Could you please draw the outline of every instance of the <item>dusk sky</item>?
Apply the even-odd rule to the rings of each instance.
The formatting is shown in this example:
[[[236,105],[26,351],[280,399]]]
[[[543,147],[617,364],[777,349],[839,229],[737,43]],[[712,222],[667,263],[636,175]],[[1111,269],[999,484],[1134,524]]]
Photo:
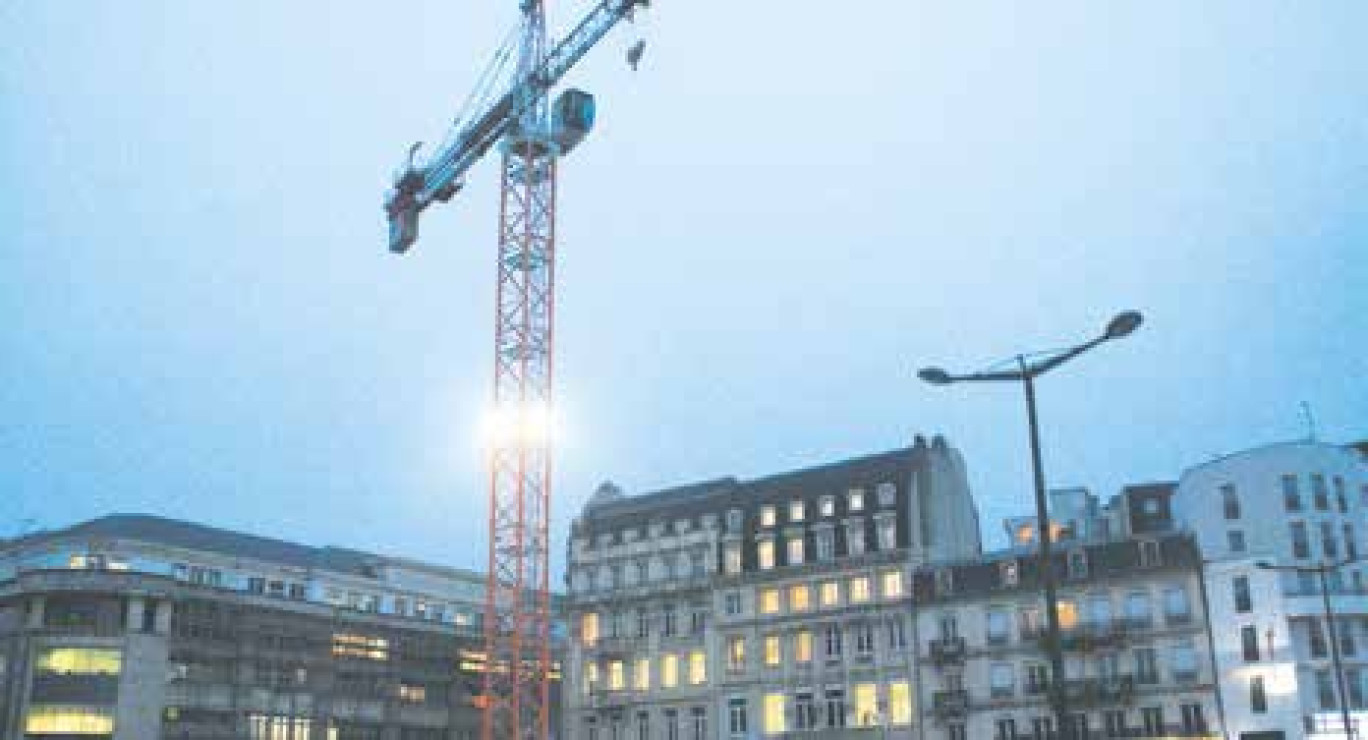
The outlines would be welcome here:
[[[1012,354],[1089,339],[1119,309],[1143,310],[1145,326],[1041,381],[1040,402],[1049,484],[1086,486],[1106,496],[1128,482],[1170,479],[1219,453],[1306,436],[1305,401],[1324,441],[1368,438],[1368,2],[782,2],[778,0],[656,0],[645,19],[608,37],[566,81],[598,95],[598,127],[560,169],[557,367],[562,430],[553,507],[558,561],[568,521],[604,478],[634,493],[728,474],[749,478],[906,445],[917,434],[943,434],[965,454],[989,543],[1000,543],[1001,517],[1031,511],[1025,416],[1017,387],[927,387],[913,376],[919,365],[974,371]],[[19,2],[0,3],[0,195],[0,537],[115,512],[148,512],[315,544],[335,544],[483,569],[486,483],[476,432],[490,387],[498,168],[486,160],[455,201],[425,213],[419,244],[403,258],[386,253],[381,197],[411,141],[437,142],[517,13],[515,0],[396,2]],[[567,0],[550,3],[552,33],[567,29],[590,5]],[[623,53],[639,37],[648,41],[640,71],[629,71]]]

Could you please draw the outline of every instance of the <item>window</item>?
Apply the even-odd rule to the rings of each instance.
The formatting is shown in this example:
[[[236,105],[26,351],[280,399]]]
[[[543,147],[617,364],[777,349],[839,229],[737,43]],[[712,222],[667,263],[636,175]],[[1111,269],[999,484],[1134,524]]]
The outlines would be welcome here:
[[[667,637],[674,636],[677,632],[677,616],[675,606],[671,604],[667,604],[662,607],[662,635]]]
[[[1227,533],[1227,542],[1229,551],[1233,553],[1241,553],[1246,551],[1246,544],[1244,532],[1241,530],[1229,530]]]
[[[967,730],[965,725],[961,722],[949,722],[947,725],[947,736],[948,740],[967,740]]]
[[[835,514],[835,497],[829,496],[824,496],[819,499],[819,511],[821,517],[833,517]]]
[[[766,635],[763,640],[764,652],[764,664],[768,667],[778,667],[782,661],[781,641],[779,635]]]
[[[941,639],[945,641],[952,641],[958,639],[958,625],[956,616],[952,613],[947,613],[941,615],[938,621],[939,631]]]
[[[881,574],[881,588],[882,594],[885,599],[893,599],[900,598],[903,593],[902,575],[900,571],[887,571]]]
[[[1309,645],[1311,657],[1316,658],[1325,658],[1327,655],[1327,643],[1319,620],[1313,619],[1307,622],[1307,628]]]
[[[1000,610],[992,610],[987,613],[986,622],[986,639],[989,644],[1002,644],[1008,642],[1009,616],[1007,612]]]
[[[874,648],[874,633],[872,624],[865,622],[856,625],[853,630],[856,638],[856,653],[862,656],[867,656],[872,655]]]
[[[820,586],[820,602],[823,607],[830,607],[839,605],[840,601],[840,591],[839,582],[835,581],[825,581]]]
[[[634,688],[638,691],[647,691],[650,689],[651,677],[651,663],[649,658],[637,658],[633,672],[634,684]]]
[[[704,684],[707,680],[706,659],[704,652],[700,650],[695,650],[689,654],[689,683],[696,686]]]
[[[1149,595],[1145,592],[1133,592],[1127,595],[1126,604],[1126,618],[1129,626],[1137,628],[1146,628],[1150,626],[1152,621]]]
[[[730,509],[726,515],[726,528],[728,532],[738,533],[742,531],[743,525],[743,514],[741,510],[737,509]]]
[[[1016,560],[1009,560],[1000,564],[999,571],[1000,581],[1004,587],[1013,587],[1018,585],[1019,581],[1019,568]]]
[[[1247,662],[1254,662],[1260,660],[1260,653],[1258,640],[1257,627],[1250,625],[1241,626],[1241,639],[1243,659]]]
[[[910,683],[904,680],[890,682],[888,686],[888,720],[892,725],[899,726],[911,724],[912,718],[912,712]]]
[[[906,642],[904,622],[901,617],[895,616],[888,619],[888,645],[890,649],[897,650],[901,650],[906,648]]]
[[[1338,544],[1334,525],[1330,522],[1322,522],[1320,526],[1321,530],[1322,546],[1324,554],[1327,558],[1334,559],[1338,557]]]
[[[1336,631],[1339,637],[1340,643],[1340,652],[1346,656],[1353,657],[1356,653],[1357,647],[1353,632],[1353,627],[1352,623],[1341,619],[1336,624]]]
[[[650,740],[649,714],[643,711],[637,713],[636,717],[637,721],[637,740]]]
[[[995,720],[995,740],[1015,740],[1017,737],[1015,720],[1012,718],[1004,718]]]
[[[638,608],[635,612],[635,622],[636,626],[635,630],[637,638],[646,638],[649,634],[649,613],[643,608]]]
[[[1175,681],[1182,683],[1191,682],[1196,680],[1198,670],[1195,646],[1190,642],[1182,642],[1171,647],[1170,664]]]
[[[870,597],[870,585],[869,578],[865,576],[857,576],[850,579],[850,599],[851,603],[863,603],[869,601]]]
[[[661,678],[661,683],[663,688],[675,688],[678,684],[678,656],[674,654],[668,653],[662,657]]]
[[[1013,690],[1014,678],[1011,664],[1005,663],[994,663],[990,668],[990,692],[992,696],[997,697],[1011,696]]]
[[[789,538],[787,541],[787,549],[788,565],[793,566],[802,565],[804,561],[804,539],[802,535],[798,535]]]
[[[774,541],[771,539],[762,539],[757,544],[757,559],[758,567],[762,570],[768,570],[774,568],[775,564],[775,558]]]
[[[609,690],[620,691],[626,687],[625,674],[625,668],[622,660],[614,660],[609,662]]]
[[[897,548],[897,521],[895,517],[891,516],[881,516],[877,522],[877,537],[878,549],[882,551],[889,551]]]
[[[1089,597],[1087,604],[1087,622],[1094,631],[1102,632],[1111,629],[1112,613],[1110,598],[1105,593]]]
[[[1150,647],[1134,648],[1135,670],[1135,681],[1140,684],[1153,684],[1158,683],[1158,674],[1155,648]]]
[[[1232,587],[1235,609],[1239,613],[1248,613],[1252,611],[1252,599],[1250,590],[1249,579],[1247,576],[1237,576],[1232,579]]]
[[[689,554],[691,575],[694,577],[701,577],[707,575],[707,569],[705,553],[701,551],[694,551]]]
[[[805,584],[797,584],[790,587],[789,592],[789,597],[790,609],[793,611],[803,611],[807,610],[811,607],[810,588]]]
[[[1085,552],[1081,550],[1069,552],[1067,560],[1067,574],[1070,579],[1079,579],[1086,578],[1088,574],[1088,562]]]
[[[724,569],[726,574],[731,575],[741,574],[742,569],[742,556],[740,543],[734,542],[729,542],[724,547]]]
[[[1314,505],[1317,511],[1329,511],[1329,504],[1328,493],[1324,474],[1311,474],[1311,479]]]
[[[1126,714],[1125,710],[1106,710],[1103,715],[1105,731],[1107,737],[1125,737],[1127,732],[1126,725]]]
[[[1281,479],[1285,510],[1289,512],[1297,512],[1302,510],[1297,476],[1288,474],[1290,475],[1283,475]]]
[[[1032,719],[1032,736],[1033,740],[1049,740],[1054,737],[1053,730],[1053,719],[1049,717],[1037,717]]]
[[[1346,557],[1349,559],[1357,559],[1358,553],[1352,524],[1343,523],[1343,535]]]
[[[1315,670],[1315,679],[1319,704],[1321,710],[1335,710],[1337,706],[1335,687],[1331,672],[1327,670]]]
[[[780,591],[776,588],[765,588],[760,593],[760,611],[764,614],[777,614],[780,610]]]
[[[824,562],[834,559],[835,555],[835,543],[834,530],[828,525],[818,525],[819,527],[815,533],[817,560]]]
[[[691,711],[692,740],[706,740],[707,734],[707,720],[706,709],[702,707],[693,707]]]
[[[818,721],[815,703],[811,693],[801,692],[794,697],[794,718],[795,728],[799,730],[810,730],[818,728]]]
[[[1139,542],[1140,562],[1141,567],[1156,567],[1161,565],[1161,560],[1159,544],[1155,541],[1143,540]]]
[[[1170,586],[1165,589],[1164,595],[1165,613],[1166,621],[1171,624],[1184,623],[1190,620],[1191,614],[1187,591],[1181,586]]]
[[[789,521],[795,523],[804,522],[806,510],[804,502],[800,500],[790,501],[789,510]]]
[[[846,523],[846,534],[847,554],[851,556],[857,556],[862,555],[865,551],[865,529],[863,520],[855,520]]]
[[[795,635],[795,661],[801,664],[810,663],[812,659],[812,632],[806,629],[801,629]]]
[[[1141,708],[1141,716],[1145,736],[1156,737],[1163,734],[1163,724],[1162,707],[1158,706]]]
[[[854,687],[856,727],[873,727],[878,724],[877,685],[873,683],[857,683]]]
[[[1045,693],[1045,687],[1050,685],[1050,670],[1042,663],[1028,663],[1026,666],[1026,693],[1031,694],[1041,694]]]
[[[938,596],[947,596],[953,593],[954,589],[954,574],[952,570],[948,569],[935,570],[935,591]]]
[[[114,713],[112,707],[104,707],[73,705],[52,705],[32,704],[29,708],[25,721],[24,730],[31,737],[46,736],[50,734],[73,737],[84,735],[101,735],[108,736],[114,732]]]
[[[584,686],[586,693],[591,693],[596,690],[599,682],[599,673],[597,663],[590,662],[585,664],[584,669]]]
[[[1293,555],[1296,558],[1302,559],[1310,557],[1310,552],[1309,539],[1305,522],[1292,522],[1290,525],[1290,533],[1292,541]]]
[[[743,698],[734,698],[729,701],[729,727],[730,733],[734,736],[740,736],[744,737],[747,732],[747,713],[746,700]]]
[[[853,489],[848,492],[848,503],[847,510],[850,512],[859,512],[864,510],[864,494],[863,489]]]
[[[829,658],[839,658],[843,652],[843,636],[840,624],[829,624],[824,627],[825,635],[825,655]]]
[[[785,699],[783,693],[767,693],[764,698],[764,733],[769,734],[778,734],[787,732],[785,713]]]
[[[846,726],[846,712],[843,689],[836,688],[834,689],[826,689],[824,693],[826,709],[826,722],[828,728],[842,728]]]
[[[772,505],[766,505],[761,508],[759,525],[763,528],[771,528],[775,526],[777,520],[775,507]]]
[[[265,592],[265,587],[266,579],[261,577],[249,577],[248,582],[248,591],[257,594],[261,594]]]
[[[1206,732],[1208,728],[1204,715],[1203,708],[1200,703],[1187,703],[1180,706],[1183,731],[1191,733]]]
[[[733,636],[728,638],[727,644],[728,670],[732,672],[741,672],[745,670],[745,639],[741,636]]]
[[[1234,484],[1225,484],[1220,487],[1222,498],[1224,518],[1228,520],[1237,520],[1241,518],[1241,513],[1240,502]]]

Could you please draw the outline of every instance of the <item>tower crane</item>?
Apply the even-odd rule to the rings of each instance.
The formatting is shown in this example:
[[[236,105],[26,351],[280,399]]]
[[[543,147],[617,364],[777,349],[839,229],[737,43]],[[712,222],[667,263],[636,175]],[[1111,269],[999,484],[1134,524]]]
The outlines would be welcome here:
[[[543,740],[549,736],[550,690],[549,519],[552,457],[548,426],[552,405],[552,353],[554,301],[556,164],[592,129],[595,112],[593,95],[574,89],[563,90],[551,104],[547,96],[569,70],[617,24],[647,4],[647,0],[599,0],[564,39],[548,48],[543,0],[520,0],[521,19],[517,30],[495,58],[486,77],[440,147],[425,162],[417,160],[418,144],[413,146],[385,198],[390,251],[403,254],[417,241],[419,216],[431,204],[448,201],[462,189],[467,173],[496,144],[501,154],[501,189],[498,239],[493,400],[496,434],[489,453],[489,551],[483,631],[485,647],[482,740]],[[506,86],[497,82],[513,57],[517,60]],[[634,69],[643,51],[639,43],[628,52]]]

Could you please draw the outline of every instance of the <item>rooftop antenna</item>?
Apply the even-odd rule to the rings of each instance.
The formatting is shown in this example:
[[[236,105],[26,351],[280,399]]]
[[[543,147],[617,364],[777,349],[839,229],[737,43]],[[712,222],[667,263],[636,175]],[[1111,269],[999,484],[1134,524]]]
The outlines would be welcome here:
[[[1313,442],[1317,440],[1317,434],[1315,418],[1309,403],[1305,401],[1301,401],[1300,406],[1305,424],[1307,429],[1307,441]]]

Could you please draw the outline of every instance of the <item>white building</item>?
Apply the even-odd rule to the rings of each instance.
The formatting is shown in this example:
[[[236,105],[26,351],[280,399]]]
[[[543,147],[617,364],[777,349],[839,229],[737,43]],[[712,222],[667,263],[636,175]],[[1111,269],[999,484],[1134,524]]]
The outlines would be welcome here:
[[[1256,568],[1257,562],[1308,567],[1359,557],[1368,520],[1368,463],[1355,449],[1313,442],[1295,442],[1255,448],[1190,468],[1182,477],[1174,501],[1176,518],[1195,535],[1207,562],[1206,577],[1215,651],[1230,738],[1243,740],[1304,737],[1325,740],[1344,738],[1327,626],[1315,572],[1279,572]],[[1348,565],[1328,574],[1331,598],[1339,634],[1348,704],[1364,738],[1368,729],[1368,591],[1366,563]]]
[[[939,438],[929,442],[919,437],[913,447],[749,481],[728,478],[630,497],[604,485],[575,522],[570,540],[568,616],[574,632],[566,658],[565,735],[572,740],[706,740],[762,737],[838,738],[868,736],[902,740],[917,738],[910,574],[920,564],[976,556],[980,548],[978,523],[960,455]]]

